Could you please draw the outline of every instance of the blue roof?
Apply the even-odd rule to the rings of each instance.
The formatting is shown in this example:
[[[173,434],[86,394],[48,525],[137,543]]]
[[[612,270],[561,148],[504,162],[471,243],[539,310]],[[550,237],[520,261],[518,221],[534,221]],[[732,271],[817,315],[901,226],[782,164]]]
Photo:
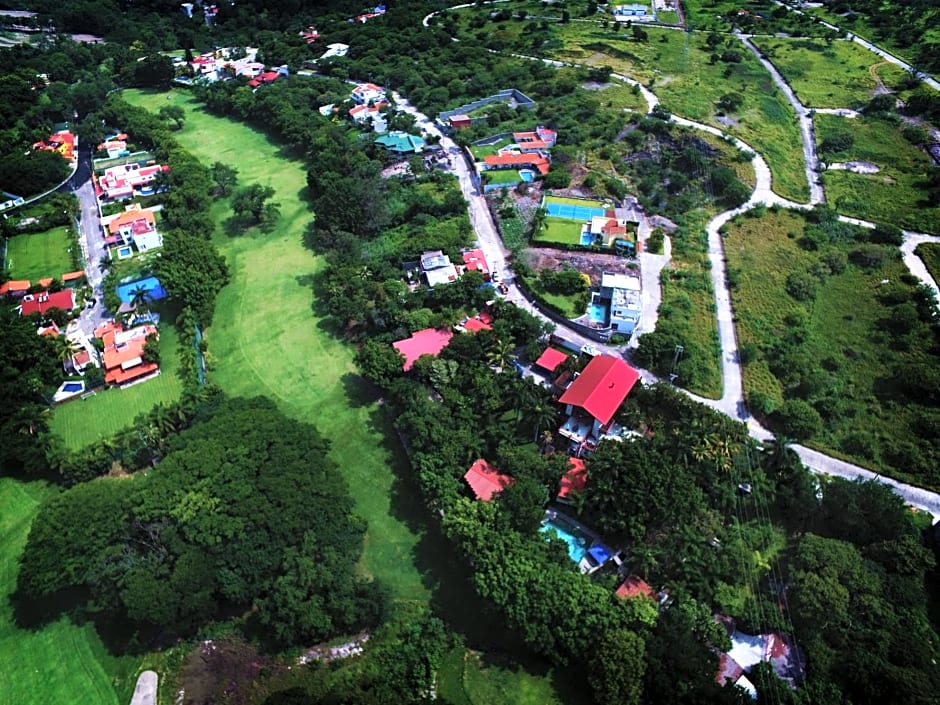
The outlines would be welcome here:
[[[602,564],[612,557],[612,551],[605,545],[601,543],[597,543],[589,549],[588,553],[598,564]]]

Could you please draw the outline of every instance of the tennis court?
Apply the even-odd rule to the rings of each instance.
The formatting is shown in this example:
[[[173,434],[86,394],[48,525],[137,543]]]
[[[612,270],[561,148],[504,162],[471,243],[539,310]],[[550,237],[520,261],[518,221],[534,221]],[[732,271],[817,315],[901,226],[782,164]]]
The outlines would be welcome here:
[[[602,216],[607,212],[601,203],[597,202],[586,201],[585,204],[575,204],[555,201],[550,198],[546,197],[544,201],[544,206],[547,216],[552,217],[585,221],[589,220],[595,216]]]

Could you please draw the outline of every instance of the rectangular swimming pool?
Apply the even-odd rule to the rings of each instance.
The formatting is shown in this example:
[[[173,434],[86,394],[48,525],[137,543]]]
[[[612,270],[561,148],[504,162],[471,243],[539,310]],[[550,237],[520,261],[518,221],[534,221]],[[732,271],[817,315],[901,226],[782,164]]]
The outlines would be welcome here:
[[[575,564],[579,564],[585,556],[592,542],[592,538],[583,533],[579,529],[560,518],[556,517],[544,523],[539,530],[543,533],[553,533],[567,544],[569,557]]]

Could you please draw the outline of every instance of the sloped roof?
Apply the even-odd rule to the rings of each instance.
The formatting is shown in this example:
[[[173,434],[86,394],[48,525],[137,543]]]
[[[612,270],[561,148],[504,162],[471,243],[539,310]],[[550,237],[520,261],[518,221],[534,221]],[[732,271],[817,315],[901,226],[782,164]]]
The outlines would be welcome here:
[[[572,383],[560,398],[558,402],[582,408],[603,425],[608,424],[639,378],[639,373],[622,360],[611,356],[604,355],[595,357],[590,361],[583,371]]]
[[[490,330],[493,328],[490,324],[483,321],[477,317],[471,317],[462,323],[464,330],[468,332],[475,333],[482,330]]]
[[[538,170],[540,174],[545,175],[550,171],[550,164],[548,159],[537,154],[520,154],[504,153],[495,155],[487,155],[484,159],[484,163],[488,166],[505,166],[530,167]]]
[[[500,474],[498,470],[487,461],[481,458],[474,462],[465,474],[464,478],[477,498],[483,501],[490,501],[494,496],[514,482],[514,478],[507,475]]]
[[[26,292],[30,287],[30,280],[11,280],[0,285],[0,295],[4,295],[15,292]]]
[[[622,583],[615,593],[618,598],[625,599],[643,595],[655,600],[656,598],[656,593],[650,585],[644,580],[638,576],[631,575]]]
[[[51,293],[45,291],[33,296],[27,295],[22,302],[21,314],[25,316],[35,313],[39,313],[44,314],[51,309],[56,308],[65,311],[69,311],[75,307],[74,291],[70,289],[65,289],[59,292]]]
[[[561,480],[558,496],[559,499],[566,499],[573,493],[580,492],[585,489],[587,481],[587,472],[584,460],[580,458],[569,457],[569,469],[563,476]]]
[[[462,257],[464,264],[468,270],[474,269],[485,274],[489,274],[489,268],[486,260],[485,255],[481,249],[471,249],[462,253]]]
[[[394,342],[393,346],[406,358],[403,367],[404,371],[410,370],[416,360],[423,355],[428,354],[435,356],[448,344],[453,335],[452,331],[429,328],[414,333],[411,337]]]
[[[569,358],[567,354],[554,348],[548,347],[535,362],[535,365],[549,372],[553,372]]]

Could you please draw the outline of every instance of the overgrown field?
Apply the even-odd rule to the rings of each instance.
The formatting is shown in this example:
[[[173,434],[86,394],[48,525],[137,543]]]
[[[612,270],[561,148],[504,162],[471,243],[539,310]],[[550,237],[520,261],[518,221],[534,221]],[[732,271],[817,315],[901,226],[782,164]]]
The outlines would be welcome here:
[[[936,364],[931,332],[924,318],[929,314],[916,294],[916,282],[907,271],[895,246],[865,242],[868,232],[808,223],[798,213],[768,211],[763,217],[741,217],[728,225],[725,243],[748,402],[753,413],[767,418],[774,428],[792,436],[807,438],[811,445],[906,480],[937,487],[940,481],[931,459],[936,456],[931,428],[937,417],[933,409],[915,396],[920,374]],[[824,233],[837,233],[835,241]]]
[[[935,282],[940,282],[940,244],[934,243],[925,243],[918,246],[915,252],[923,261],[930,275],[934,278]]]
[[[804,106],[811,108],[859,108],[868,102],[879,84],[893,87],[907,76],[905,70],[882,60],[879,56],[855,43],[841,40],[829,41],[818,39],[757,37],[753,41],[771,60],[793,89]]]
[[[925,188],[926,174],[932,163],[928,155],[904,137],[905,127],[880,119],[861,116],[853,119],[830,115],[816,115],[815,127],[821,158],[827,162],[867,161],[877,165],[880,170],[876,175],[829,170],[823,176],[829,201],[843,214],[929,233],[940,231],[940,204],[931,201]],[[827,144],[845,148],[835,151],[827,148]]]
[[[182,390],[182,381],[180,377],[180,344],[178,332],[171,323],[163,323],[160,327],[160,340],[161,372],[158,377],[132,386],[126,389],[114,388],[99,392],[83,400],[79,398],[56,407],[52,415],[50,425],[52,431],[63,438],[67,447],[78,449],[110,437],[131,425],[137,416],[148,411],[159,404],[171,404],[179,400]]]

